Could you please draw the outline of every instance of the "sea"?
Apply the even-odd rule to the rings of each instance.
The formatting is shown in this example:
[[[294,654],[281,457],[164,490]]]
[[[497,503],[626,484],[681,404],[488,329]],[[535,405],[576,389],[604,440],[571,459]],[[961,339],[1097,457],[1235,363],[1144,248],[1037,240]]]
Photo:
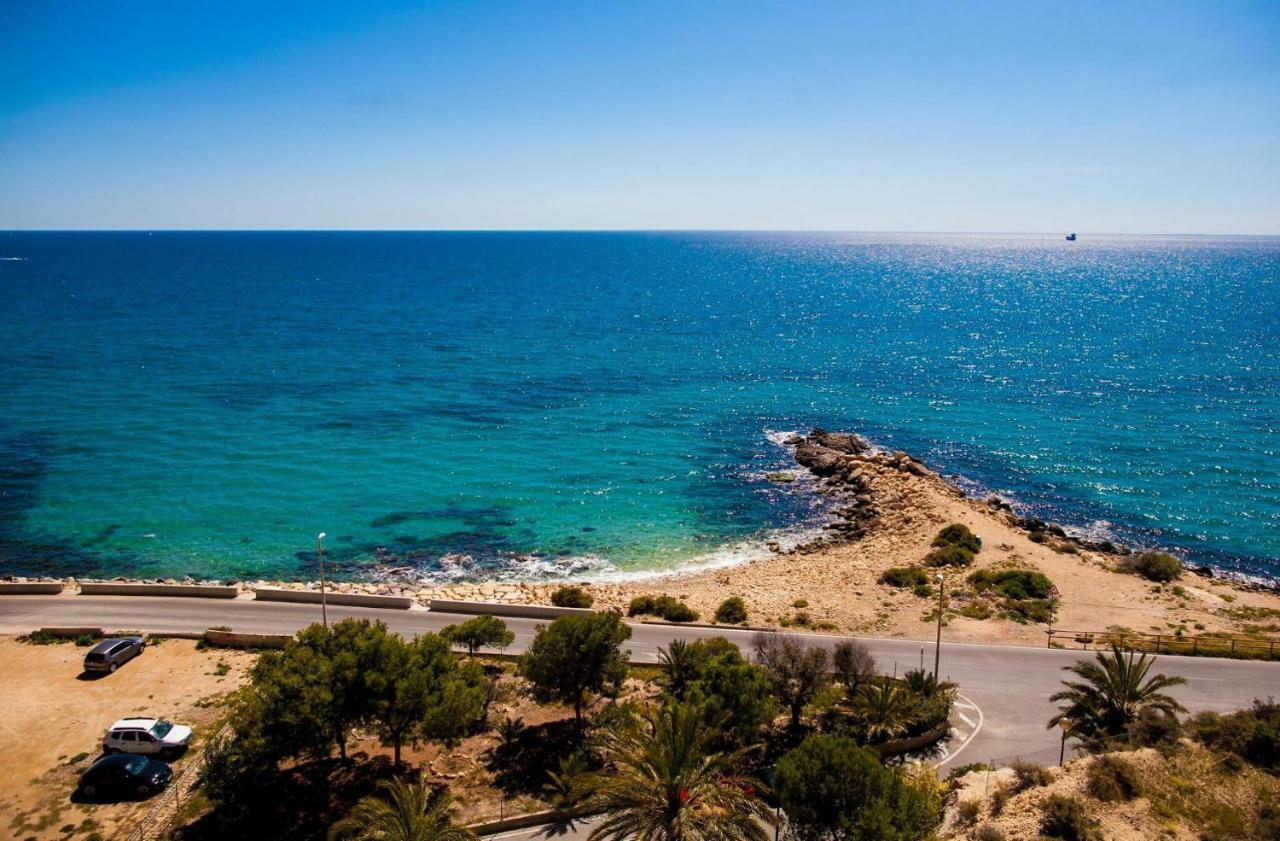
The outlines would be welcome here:
[[[0,575],[312,579],[319,532],[333,574],[354,579],[400,574],[427,580],[631,577],[740,562],[815,533],[828,512],[810,482],[771,483],[768,472],[795,469],[784,439],[813,427],[860,432],[878,446],[912,453],[977,496],[999,495],[1021,510],[1094,537],[1171,550],[1190,563],[1275,581],[1280,569],[1280,238],[1260,238],[881,234],[868,233],[0,232]]]

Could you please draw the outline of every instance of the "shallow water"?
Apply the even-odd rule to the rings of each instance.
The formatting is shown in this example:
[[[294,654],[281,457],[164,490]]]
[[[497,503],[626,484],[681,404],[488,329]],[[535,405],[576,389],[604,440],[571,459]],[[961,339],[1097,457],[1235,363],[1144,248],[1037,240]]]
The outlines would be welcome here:
[[[376,564],[414,566],[433,576],[631,573],[744,554],[772,530],[802,527],[821,513],[804,487],[771,485],[762,474],[789,462],[768,432],[812,427],[852,429],[963,477],[975,490],[1004,492],[1040,515],[1133,542],[1177,548],[1189,559],[1261,575],[1280,571],[1280,239],[1140,238],[747,234],[224,233],[33,234],[0,234],[0,270],[0,572],[275,577],[306,576],[320,530],[333,561],[351,575]]]

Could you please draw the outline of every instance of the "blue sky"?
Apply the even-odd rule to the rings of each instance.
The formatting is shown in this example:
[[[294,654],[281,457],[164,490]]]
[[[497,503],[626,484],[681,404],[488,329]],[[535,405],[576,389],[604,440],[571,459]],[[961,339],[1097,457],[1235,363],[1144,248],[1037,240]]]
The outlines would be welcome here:
[[[541,229],[682,228],[1280,234],[1280,3],[855,3],[651,2],[528,3],[42,2],[0,2],[0,228],[426,228]]]

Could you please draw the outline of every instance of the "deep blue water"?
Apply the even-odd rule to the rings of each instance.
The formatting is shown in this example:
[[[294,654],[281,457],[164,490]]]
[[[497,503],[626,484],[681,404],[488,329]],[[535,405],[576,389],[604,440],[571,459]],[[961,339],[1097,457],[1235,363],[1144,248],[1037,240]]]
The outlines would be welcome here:
[[[381,562],[446,575],[636,572],[749,552],[771,530],[801,527],[818,515],[811,493],[768,484],[762,473],[788,461],[768,433],[817,426],[861,431],[881,445],[907,450],[983,489],[1003,492],[1043,516],[1230,569],[1275,576],[1280,565],[1280,239],[1176,239],[798,234],[316,233],[0,233],[0,501],[0,572],[260,577],[307,575],[316,532],[348,573]]]

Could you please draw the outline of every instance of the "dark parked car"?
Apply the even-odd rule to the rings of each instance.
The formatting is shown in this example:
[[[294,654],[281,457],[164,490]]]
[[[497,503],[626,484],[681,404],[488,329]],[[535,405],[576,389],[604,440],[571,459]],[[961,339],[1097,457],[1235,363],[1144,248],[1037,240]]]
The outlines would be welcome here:
[[[142,653],[146,644],[142,637],[132,636],[105,640],[93,648],[85,657],[83,668],[87,672],[115,672],[119,666]]]
[[[168,764],[135,754],[115,754],[98,760],[80,778],[79,789],[87,799],[110,795],[148,797],[164,789],[172,779],[172,770]]]

